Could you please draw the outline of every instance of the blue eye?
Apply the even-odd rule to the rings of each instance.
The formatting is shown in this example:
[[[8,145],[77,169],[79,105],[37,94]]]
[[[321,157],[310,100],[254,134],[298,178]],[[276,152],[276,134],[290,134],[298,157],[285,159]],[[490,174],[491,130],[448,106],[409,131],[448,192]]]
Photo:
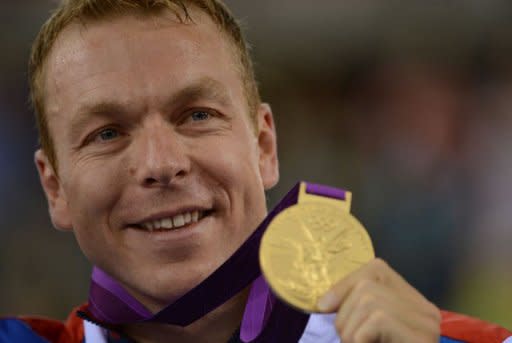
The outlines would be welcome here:
[[[204,111],[194,111],[191,115],[192,120],[195,121],[203,121],[209,119],[210,115],[208,112]]]
[[[109,128],[108,128],[106,129],[105,129],[100,132],[99,132],[98,136],[102,141],[106,141],[114,139],[118,137],[119,136],[119,132],[113,129]]]

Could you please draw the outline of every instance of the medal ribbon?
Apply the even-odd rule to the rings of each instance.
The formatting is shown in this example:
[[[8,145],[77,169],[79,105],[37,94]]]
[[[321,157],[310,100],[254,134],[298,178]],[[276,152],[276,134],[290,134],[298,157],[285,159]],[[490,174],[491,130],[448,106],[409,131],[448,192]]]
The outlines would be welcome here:
[[[285,209],[298,202],[301,182],[290,190],[284,198],[280,201],[251,235],[229,259],[201,283],[174,302],[154,315],[131,295],[114,279],[98,267],[93,267],[89,295],[89,313],[95,321],[108,325],[115,325],[142,322],[157,322],[183,326],[187,326],[224,303],[245,288],[252,284],[241,327],[241,339],[246,342],[297,342],[303,331],[309,316],[292,309],[274,297],[261,274],[258,255],[261,238],[265,230],[274,217]],[[345,200],[346,191],[326,186],[308,183],[304,183],[306,194],[319,195],[325,197]],[[278,326],[276,322],[286,323],[286,330]],[[278,322],[272,318],[279,318]]]

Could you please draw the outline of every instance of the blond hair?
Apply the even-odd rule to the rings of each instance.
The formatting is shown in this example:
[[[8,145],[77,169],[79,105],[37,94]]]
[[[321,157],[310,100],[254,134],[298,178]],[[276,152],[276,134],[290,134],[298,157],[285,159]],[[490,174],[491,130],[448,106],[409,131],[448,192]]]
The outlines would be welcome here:
[[[64,0],[42,27],[33,44],[29,62],[29,73],[30,99],[35,112],[37,125],[39,133],[39,143],[55,170],[57,169],[57,162],[54,145],[49,131],[48,120],[45,110],[44,87],[44,66],[50,52],[60,33],[69,25],[74,22],[88,22],[105,19],[125,14],[157,15],[167,10],[172,11],[180,23],[193,22],[189,10],[191,6],[196,8],[207,14],[213,21],[230,40],[238,52],[238,59],[252,122],[256,125],[256,109],[260,101],[259,92],[249,51],[249,47],[244,38],[239,24],[225,5],[219,0]]]

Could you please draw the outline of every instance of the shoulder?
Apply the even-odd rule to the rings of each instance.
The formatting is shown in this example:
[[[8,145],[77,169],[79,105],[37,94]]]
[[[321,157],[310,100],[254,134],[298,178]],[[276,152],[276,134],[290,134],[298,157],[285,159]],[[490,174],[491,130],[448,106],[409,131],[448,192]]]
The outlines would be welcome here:
[[[25,343],[82,343],[84,340],[84,329],[83,320],[76,315],[78,308],[73,310],[65,322],[45,318],[35,317],[4,318],[0,319],[0,343],[10,343],[14,342]]]
[[[500,326],[467,316],[447,311],[442,311],[442,320],[441,327],[442,335],[448,339],[452,339],[456,342],[460,341],[470,343],[512,343],[512,332]],[[451,342],[447,340],[446,342]]]

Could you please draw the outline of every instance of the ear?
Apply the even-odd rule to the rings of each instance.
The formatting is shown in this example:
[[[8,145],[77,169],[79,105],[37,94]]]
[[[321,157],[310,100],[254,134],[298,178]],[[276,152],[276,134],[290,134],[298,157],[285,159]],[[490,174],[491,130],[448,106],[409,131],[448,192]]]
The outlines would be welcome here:
[[[35,153],[34,159],[36,164],[42,186],[48,202],[49,208],[49,212],[53,225],[58,229],[64,231],[72,231],[72,226],[69,214],[68,202],[64,193],[59,179],[43,150],[39,149]]]
[[[277,140],[275,127],[271,108],[269,104],[261,103],[258,109],[258,132],[259,160],[259,167],[261,176],[265,190],[272,188],[279,181],[279,169],[277,153]]]

